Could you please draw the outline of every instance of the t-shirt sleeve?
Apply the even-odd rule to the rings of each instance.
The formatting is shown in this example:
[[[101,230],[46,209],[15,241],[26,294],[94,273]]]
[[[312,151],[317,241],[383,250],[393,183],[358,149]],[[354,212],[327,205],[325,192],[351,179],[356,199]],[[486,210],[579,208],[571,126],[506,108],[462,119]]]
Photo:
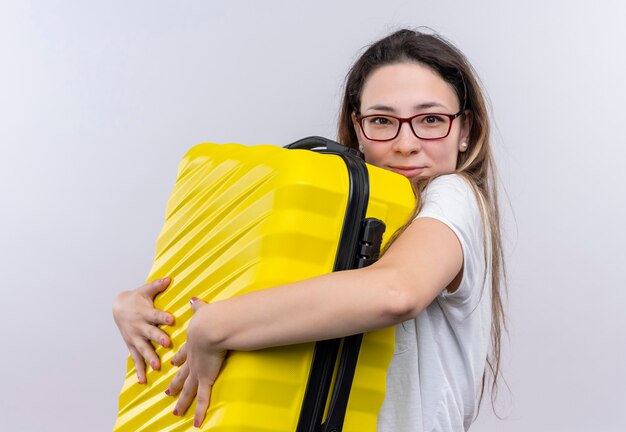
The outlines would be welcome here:
[[[451,293],[444,289],[439,297],[464,302],[481,294],[487,272],[484,249],[483,226],[481,214],[476,195],[467,180],[456,174],[452,174],[438,177],[431,182],[424,191],[422,207],[415,219],[426,217],[436,219],[447,225],[456,235],[461,245],[463,253],[463,274],[461,282],[456,291]]]

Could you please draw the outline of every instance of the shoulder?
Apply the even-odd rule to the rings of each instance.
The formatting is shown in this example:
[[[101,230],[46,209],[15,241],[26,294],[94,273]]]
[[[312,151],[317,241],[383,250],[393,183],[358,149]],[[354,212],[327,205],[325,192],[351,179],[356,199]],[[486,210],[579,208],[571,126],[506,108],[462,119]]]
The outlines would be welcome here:
[[[431,181],[428,186],[426,190],[441,189],[450,189],[460,191],[471,191],[472,189],[468,179],[464,176],[460,174],[452,173],[454,174],[447,174],[438,176]]]
[[[474,223],[481,220],[481,214],[477,196],[471,184],[464,176],[457,174],[450,174],[437,177],[430,182],[423,192],[421,210],[416,217],[431,217],[435,214],[439,215],[438,219],[442,218],[449,218],[456,222]]]

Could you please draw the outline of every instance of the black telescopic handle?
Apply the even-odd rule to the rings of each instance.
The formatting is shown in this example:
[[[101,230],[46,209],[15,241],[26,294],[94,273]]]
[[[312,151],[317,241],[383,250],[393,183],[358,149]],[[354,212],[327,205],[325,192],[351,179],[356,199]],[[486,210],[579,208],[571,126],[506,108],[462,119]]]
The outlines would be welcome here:
[[[310,136],[299,140],[285,146],[285,148],[292,149],[306,149],[310,150],[320,148],[324,148],[333,153],[350,154],[358,157],[358,152],[355,150],[336,142],[326,138],[318,136]]]

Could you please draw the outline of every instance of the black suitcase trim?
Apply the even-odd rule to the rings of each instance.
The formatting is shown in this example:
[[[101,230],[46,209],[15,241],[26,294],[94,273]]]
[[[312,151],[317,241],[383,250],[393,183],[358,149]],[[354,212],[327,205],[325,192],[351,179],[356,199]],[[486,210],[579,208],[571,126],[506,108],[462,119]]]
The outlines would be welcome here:
[[[345,338],[322,341],[316,343],[309,377],[303,401],[296,432],[338,432],[342,430],[348,401],[363,335],[359,334]],[[382,221],[375,219],[365,219],[369,197],[369,177],[366,165],[356,151],[333,141],[320,137],[308,137],[287,146],[285,148],[314,150],[321,153],[334,154],[342,157],[347,167],[349,178],[349,189],[347,206],[333,271],[339,271],[364,267],[374,262],[378,256],[385,226]],[[326,421],[322,423],[335,367],[342,348]]]

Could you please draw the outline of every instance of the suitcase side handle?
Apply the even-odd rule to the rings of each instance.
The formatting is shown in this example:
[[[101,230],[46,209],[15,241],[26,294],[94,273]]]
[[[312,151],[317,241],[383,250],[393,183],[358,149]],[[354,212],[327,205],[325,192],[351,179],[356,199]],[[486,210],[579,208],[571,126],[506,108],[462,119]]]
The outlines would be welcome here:
[[[358,360],[363,334],[357,334],[344,338],[335,382],[326,420],[322,425],[321,432],[338,432],[342,431],[349,398]],[[361,268],[371,265],[379,258],[383,235],[387,227],[381,220],[373,218],[367,218],[363,220],[360,236],[357,268]]]

